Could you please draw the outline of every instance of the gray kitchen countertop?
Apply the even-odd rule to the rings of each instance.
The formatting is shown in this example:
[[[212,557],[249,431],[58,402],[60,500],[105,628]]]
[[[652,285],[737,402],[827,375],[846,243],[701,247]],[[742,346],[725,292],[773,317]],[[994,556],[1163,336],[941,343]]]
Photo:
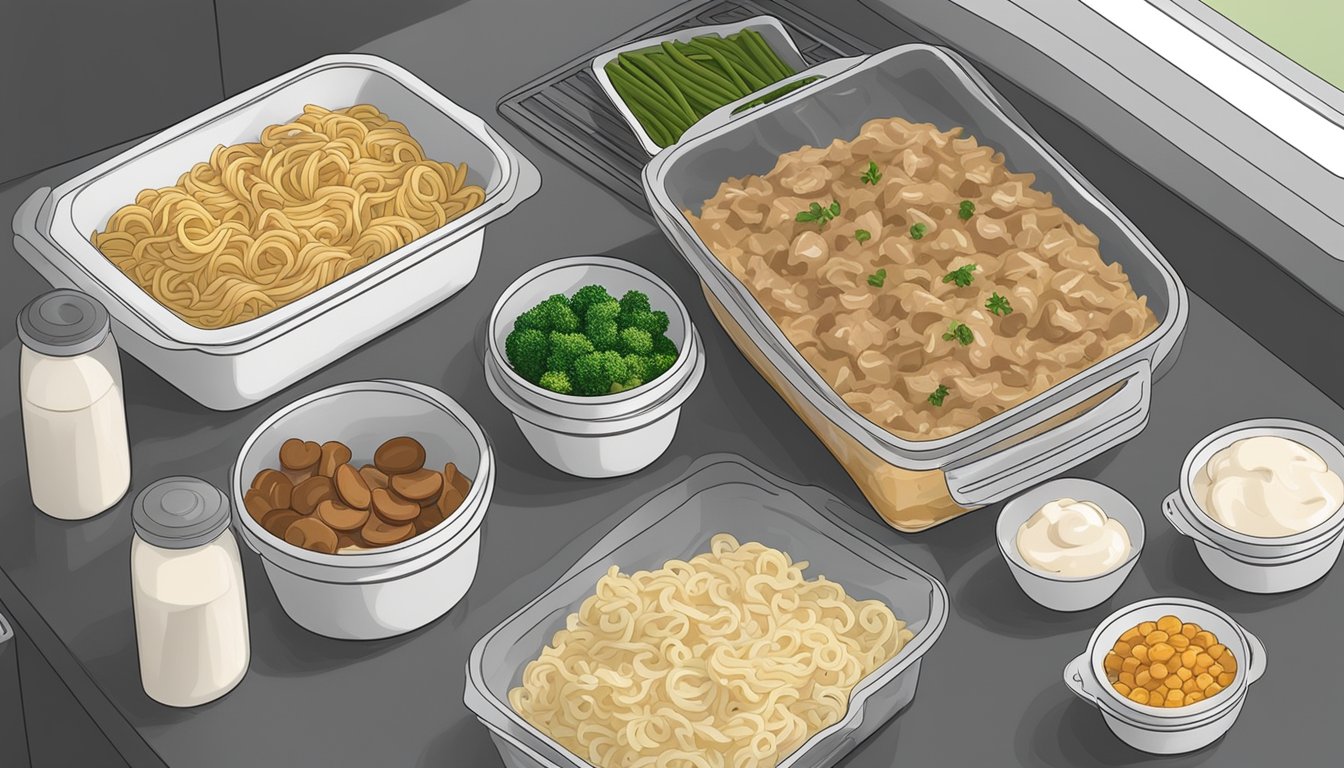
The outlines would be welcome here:
[[[1336,642],[1344,627],[1338,571],[1301,592],[1272,597],[1239,593],[1218,583],[1158,512],[1187,450],[1210,430],[1259,415],[1299,418],[1344,435],[1344,411],[1195,295],[1181,358],[1154,390],[1151,422],[1142,435],[1071,473],[1100,480],[1131,497],[1146,518],[1149,540],[1136,571],[1108,604],[1080,614],[1057,614],[1034,605],[1017,589],[993,542],[994,506],[920,534],[906,536],[884,526],[834,459],[738,353],[709,313],[692,272],[647,218],[520,133],[494,111],[501,95],[673,5],[667,0],[472,1],[364,47],[408,68],[495,127],[539,167],[544,183],[537,196],[488,229],[479,275],[454,298],[259,405],[232,413],[209,412],[130,358],[123,356],[133,467],[132,491],[114,509],[88,522],[62,523],[38,513],[28,497],[17,389],[18,340],[12,323],[0,323],[6,376],[0,378],[0,597],[91,716],[132,766],[501,766],[487,732],[462,705],[465,659],[475,640],[551,583],[640,500],[672,482],[702,453],[733,452],[791,480],[823,486],[853,506],[851,521],[945,582],[953,604],[948,626],[925,660],[914,703],[841,763],[852,768],[893,766],[1272,765],[1293,754],[1302,765],[1320,765],[1335,747],[1344,676]],[[464,600],[439,622],[400,638],[364,643],[329,640],[303,631],[283,614],[254,554],[244,554],[252,640],[251,671],[235,691],[206,706],[181,711],[154,704],[139,687],[129,582],[130,497],[166,474],[195,474],[221,486],[243,440],[271,412],[301,395],[343,381],[385,377],[409,378],[443,389],[476,416],[493,442],[499,465],[476,581]],[[668,281],[688,305],[707,349],[706,377],[683,409],[679,434],[666,456],[629,478],[593,482],[563,475],[537,458],[483,381],[484,322],[499,293],[519,274],[546,260],[585,253],[605,253],[646,265]],[[1186,595],[1213,602],[1264,639],[1269,671],[1252,689],[1238,724],[1224,740],[1193,755],[1157,760],[1122,745],[1107,731],[1096,711],[1074,699],[1061,682],[1062,666],[1083,649],[1094,626],[1113,609],[1153,595]],[[1111,199],[1166,200],[1134,220],[1180,271],[1180,251],[1203,243],[1247,247],[1025,93],[1004,88],[1017,107]],[[799,3],[882,48],[910,38],[852,0]],[[48,286],[15,253],[6,230],[0,252],[9,268],[0,289],[0,305],[9,315]],[[117,151],[110,150],[52,170],[0,191],[3,227],[21,201],[40,186],[58,184]]]

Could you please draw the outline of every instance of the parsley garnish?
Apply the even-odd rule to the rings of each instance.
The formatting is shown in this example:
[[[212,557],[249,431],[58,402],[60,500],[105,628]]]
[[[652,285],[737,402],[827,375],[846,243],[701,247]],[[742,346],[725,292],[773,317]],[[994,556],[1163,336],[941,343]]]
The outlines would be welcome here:
[[[833,200],[829,207],[822,207],[818,202],[812,202],[808,210],[800,212],[796,215],[795,220],[799,222],[805,222],[820,221],[823,227],[827,221],[830,221],[840,214],[841,208],[839,202]]]
[[[871,239],[871,233],[863,229],[857,229],[855,232],[855,238],[857,242],[861,243]]]
[[[987,300],[985,306],[993,314],[999,316],[1006,316],[1012,313],[1013,309],[1010,304],[1007,298],[1002,296],[995,291],[991,297]]]
[[[942,283],[954,283],[960,287],[965,287],[970,285],[973,281],[973,277],[971,273],[977,269],[977,265],[972,262],[961,267],[946,274],[942,279]]]
[[[911,238],[918,240],[923,238],[927,231],[927,226],[923,223],[917,223],[912,225],[909,231]]]
[[[942,337],[945,340],[954,340],[958,342],[963,346],[967,346],[973,343],[975,338],[972,330],[963,323],[955,321],[950,324],[948,332],[944,333]]]
[[[967,221],[974,215],[976,206],[972,200],[963,200],[960,204],[958,213],[958,217],[963,221]]]
[[[882,177],[882,173],[880,172],[876,163],[870,160],[866,172],[861,175],[861,179],[865,184],[876,185]]]
[[[888,272],[884,269],[879,269],[872,275],[868,276],[867,281],[870,286],[877,287],[883,287]]]
[[[941,407],[946,397],[949,393],[949,389],[946,385],[940,384],[936,389],[927,399],[929,403],[935,406]]]

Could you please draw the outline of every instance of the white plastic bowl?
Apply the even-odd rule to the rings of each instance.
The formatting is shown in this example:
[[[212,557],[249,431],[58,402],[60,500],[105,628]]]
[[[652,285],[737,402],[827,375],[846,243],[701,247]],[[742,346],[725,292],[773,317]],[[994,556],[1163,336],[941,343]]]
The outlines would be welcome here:
[[[1044,483],[1018,496],[1005,505],[997,521],[996,538],[1001,552],[1018,584],[1033,601],[1052,610],[1069,612],[1089,609],[1101,604],[1115,594],[1138,562],[1146,537],[1144,523],[1137,509],[1125,496],[1102,484],[1084,479],[1064,478]],[[1022,557],[1016,545],[1017,534],[1021,525],[1046,503],[1065,497],[1095,503],[1109,516],[1123,525],[1130,539],[1131,551],[1124,561],[1105,573],[1086,577],[1070,577],[1041,571],[1030,566]]]
[[[1197,552],[1210,571],[1223,582],[1242,591],[1265,594],[1292,591],[1313,583],[1324,577],[1338,560],[1344,540],[1344,505],[1320,525],[1294,535],[1281,537],[1252,536],[1227,527],[1208,515],[1196,502],[1193,493],[1193,479],[1214,454],[1240,439],[1268,435],[1279,436],[1305,445],[1321,456],[1332,471],[1344,476],[1344,444],[1323,430],[1307,423],[1284,419],[1259,419],[1236,423],[1215,432],[1196,445],[1187,456],[1182,467],[1179,488],[1165,499],[1162,512],[1177,531],[1195,542]]]
[[[675,436],[681,406],[697,387],[703,375],[706,362],[694,329],[687,345],[695,350],[691,367],[680,387],[646,408],[625,416],[603,419],[574,419],[541,410],[525,401],[509,390],[504,382],[505,374],[491,357],[485,363],[487,384],[495,397],[513,413],[516,422],[529,443],[544,461],[563,472],[585,478],[604,478],[631,474],[649,465],[666,451]]]
[[[1243,706],[1250,686],[1264,675],[1267,661],[1264,645],[1226,614],[1211,605],[1187,598],[1159,597],[1134,603],[1110,615],[1093,633],[1086,651],[1066,664],[1063,680],[1073,693],[1099,709],[1108,727],[1122,740],[1134,748],[1153,754],[1182,754],[1202,748],[1222,737],[1234,724]],[[1140,623],[1155,620],[1167,614],[1175,615],[1184,622],[1195,622],[1214,634],[1233,654],[1239,666],[1233,684],[1207,700],[1183,707],[1167,709],[1138,704],[1119,694],[1107,680],[1103,664],[1105,656],[1122,633]]]
[[[491,313],[489,324],[489,352],[502,375],[502,384],[521,400],[538,409],[563,417],[578,419],[603,419],[629,416],[654,404],[681,386],[699,352],[694,341],[693,328],[687,309],[669,286],[650,271],[630,262],[605,256],[581,256],[550,261],[522,275],[504,291]],[[618,300],[628,290],[638,290],[648,295],[652,309],[666,312],[670,318],[666,336],[678,346],[678,357],[673,366],[660,377],[639,387],[615,394],[596,396],[563,395],[532,384],[514,371],[505,354],[505,343],[518,316],[554,294],[573,295],[579,288],[590,284],[601,284]]]
[[[475,577],[480,545],[480,530],[494,487],[494,459],[481,427],[450,397],[430,387],[408,381],[378,380],[338,385],[301,398],[272,415],[246,440],[230,474],[236,528],[246,544],[261,556],[266,573],[284,610],[296,623],[317,634],[339,639],[365,640],[389,637],[418,629],[448,612],[465,594]],[[383,441],[404,434],[422,442],[430,463],[454,462],[473,482],[461,508],[438,526],[401,544],[360,552],[324,554],[297,547],[271,535],[243,509],[243,494],[258,471],[276,465],[279,446],[292,436],[315,441],[340,440],[352,450],[356,464],[366,461]]]

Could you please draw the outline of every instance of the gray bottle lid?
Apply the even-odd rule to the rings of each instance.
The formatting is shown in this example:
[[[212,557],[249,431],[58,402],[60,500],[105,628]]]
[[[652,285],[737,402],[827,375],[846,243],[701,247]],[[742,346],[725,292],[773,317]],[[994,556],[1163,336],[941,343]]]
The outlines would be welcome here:
[[[75,290],[61,289],[38,296],[22,309],[18,318],[18,334],[23,344],[34,351],[48,356],[69,357],[85,354],[97,348],[110,333],[109,315],[104,306],[91,296]]]
[[[132,521],[136,534],[149,544],[168,549],[186,549],[206,544],[220,535],[230,524],[230,506],[226,496],[216,487],[200,479],[187,476],[175,476],[158,480],[141,491],[133,504]]]

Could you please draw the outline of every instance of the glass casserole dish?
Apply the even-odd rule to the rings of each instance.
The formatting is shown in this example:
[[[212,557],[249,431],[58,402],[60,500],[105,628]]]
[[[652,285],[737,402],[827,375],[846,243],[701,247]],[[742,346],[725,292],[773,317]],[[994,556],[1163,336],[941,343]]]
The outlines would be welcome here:
[[[742,352],[828,447],[886,521],[904,532],[918,531],[1005,498],[1122,443],[1146,426],[1152,380],[1173,362],[1188,316],[1188,297],[1174,270],[1130,222],[1051,149],[963,58],[945,49],[914,43],[868,57],[827,62],[801,74],[820,74],[824,79],[733,119],[731,104],[702,120],[676,145],[654,157],[643,173],[645,190],[658,223],[699,276],[711,309]],[[1035,187],[1052,194],[1056,204],[1098,236],[1103,260],[1118,263],[1157,317],[1157,328],[1130,346],[997,415],[949,436],[923,441],[900,438],[853,410],[797,351],[747,287],[720,262],[691,227],[682,210],[697,212],[724,179],[768,172],[782,153],[856,136],[868,120],[897,116],[947,129],[956,125],[1004,154],[1010,169],[1036,174]]]

